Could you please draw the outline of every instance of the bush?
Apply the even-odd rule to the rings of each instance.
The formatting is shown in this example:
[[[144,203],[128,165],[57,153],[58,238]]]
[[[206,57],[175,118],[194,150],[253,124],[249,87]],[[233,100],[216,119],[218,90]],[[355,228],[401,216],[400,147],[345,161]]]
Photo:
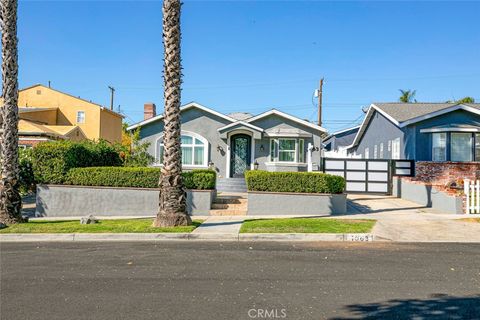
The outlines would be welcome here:
[[[35,182],[32,163],[32,149],[19,149],[19,178],[20,190],[21,194],[26,194],[35,191]]]
[[[32,161],[35,180],[39,183],[61,184],[65,181],[68,171],[73,168],[83,167],[104,166],[121,166],[122,162],[117,152],[113,146],[104,141],[97,142],[87,141],[78,142],[68,141],[51,142],[41,143],[34,148],[32,154]]]
[[[158,183],[160,175],[160,168],[136,167],[93,167],[89,168],[75,168],[70,170],[65,184],[88,186],[130,187],[145,188],[158,188]],[[186,189],[193,189],[202,190],[211,189],[215,189],[216,177],[215,171],[211,170],[194,170],[187,172],[183,172],[184,182]]]
[[[248,191],[278,192],[309,193],[329,193],[334,194],[343,193],[345,188],[345,182],[344,178],[337,176],[322,173],[302,172],[276,172],[256,171],[247,171],[245,175]]]

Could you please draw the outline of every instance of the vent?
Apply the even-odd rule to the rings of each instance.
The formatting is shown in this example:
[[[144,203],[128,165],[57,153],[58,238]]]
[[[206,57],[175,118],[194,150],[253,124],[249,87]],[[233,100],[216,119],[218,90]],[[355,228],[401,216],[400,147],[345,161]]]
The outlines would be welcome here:
[[[37,95],[41,95],[42,91],[41,90],[37,90],[36,93]]]

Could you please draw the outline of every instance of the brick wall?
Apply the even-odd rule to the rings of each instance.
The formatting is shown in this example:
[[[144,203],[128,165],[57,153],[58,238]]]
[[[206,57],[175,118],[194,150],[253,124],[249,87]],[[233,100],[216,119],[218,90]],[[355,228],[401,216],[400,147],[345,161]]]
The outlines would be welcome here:
[[[480,179],[480,162],[416,162],[416,176],[411,180],[433,185],[444,186],[450,182],[456,181],[459,179]]]

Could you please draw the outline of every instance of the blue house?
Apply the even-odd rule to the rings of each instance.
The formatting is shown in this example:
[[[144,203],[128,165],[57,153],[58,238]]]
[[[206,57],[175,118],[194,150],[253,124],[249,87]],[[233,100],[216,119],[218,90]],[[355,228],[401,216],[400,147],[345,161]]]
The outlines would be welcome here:
[[[343,158],[348,157],[348,150],[351,146],[361,126],[356,126],[349,128],[345,129],[332,133],[325,139],[323,143],[325,152],[325,157],[330,158]]]
[[[406,159],[418,161],[436,161],[440,162],[449,161],[459,162],[480,161],[480,104],[476,103],[374,103],[370,107],[352,145],[348,150],[349,155],[356,155],[368,159]]]

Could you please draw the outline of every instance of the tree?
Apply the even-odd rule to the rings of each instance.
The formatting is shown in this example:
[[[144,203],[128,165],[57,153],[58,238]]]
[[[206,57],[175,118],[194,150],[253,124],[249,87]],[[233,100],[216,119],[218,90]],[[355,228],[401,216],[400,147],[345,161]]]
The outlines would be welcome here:
[[[181,34],[180,22],[181,4],[180,0],[164,0],[163,5],[163,33],[164,55],[164,134],[163,138],[164,148],[164,156],[163,165],[159,182],[160,191],[159,204],[159,210],[153,225],[157,227],[170,227],[191,224],[191,219],[187,213],[186,208],[186,193],[184,187],[182,178],[180,113],[181,95],[181,54],[180,50]]]
[[[407,103],[417,102],[416,98],[415,100],[416,90],[405,90],[399,89],[399,90],[401,93],[401,95],[399,99],[400,102]]]
[[[459,104],[464,103],[475,103],[475,99],[472,97],[467,96],[467,97],[462,98],[462,99],[452,101],[450,100],[446,102],[448,103],[455,103]]]
[[[134,130],[131,132],[127,131],[128,124],[123,122],[122,135],[122,139],[121,143],[115,145],[123,162],[123,165],[127,167],[145,167],[151,165],[155,159],[148,151],[150,144],[149,142],[141,142],[140,135],[140,130]]]
[[[21,214],[22,203],[19,188],[19,166],[18,143],[18,123],[19,119],[18,108],[18,66],[17,43],[17,0],[1,0],[0,8],[2,37],[2,96],[4,104],[1,109],[2,127],[1,151],[0,207],[0,221],[6,225],[18,223],[23,221]]]

